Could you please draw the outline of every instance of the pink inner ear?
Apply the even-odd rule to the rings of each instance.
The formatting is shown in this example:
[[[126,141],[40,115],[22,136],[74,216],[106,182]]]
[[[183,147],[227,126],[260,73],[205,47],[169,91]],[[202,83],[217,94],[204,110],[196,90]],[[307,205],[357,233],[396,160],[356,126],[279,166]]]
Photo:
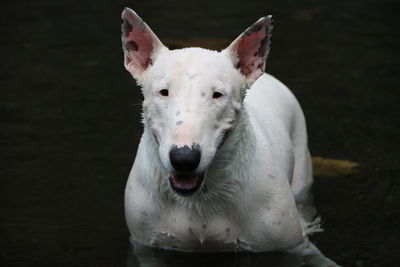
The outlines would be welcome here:
[[[268,55],[269,50],[270,34],[271,27],[270,23],[271,21],[271,17],[267,17],[262,19],[253,25],[249,28],[238,38],[236,46],[236,54],[239,60],[237,66],[243,74],[250,78],[261,75],[265,69],[265,61]]]
[[[123,46],[126,56],[126,64],[132,63],[138,68],[145,70],[152,62],[151,55],[155,47],[155,41],[156,37],[149,28],[143,21],[140,17],[139,17],[132,11],[128,9],[125,9],[122,15],[122,38]]]

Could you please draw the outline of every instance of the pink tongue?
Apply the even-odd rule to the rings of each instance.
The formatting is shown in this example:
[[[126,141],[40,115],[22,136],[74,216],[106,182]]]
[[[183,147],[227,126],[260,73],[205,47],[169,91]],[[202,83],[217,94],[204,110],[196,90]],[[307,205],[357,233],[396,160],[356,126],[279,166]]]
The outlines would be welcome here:
[[[172,174],[171,177],[172,177],[172,181],[176,187],[183,189],[190,189],[194,188],[197,184],[199,177],[197,176],[177,176],[174,174]]]

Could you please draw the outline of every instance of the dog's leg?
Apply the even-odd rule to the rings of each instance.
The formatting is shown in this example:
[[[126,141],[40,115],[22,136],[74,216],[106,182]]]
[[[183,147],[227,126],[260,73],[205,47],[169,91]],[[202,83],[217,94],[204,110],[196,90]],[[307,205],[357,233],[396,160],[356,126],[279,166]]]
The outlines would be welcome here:
[[[311,223],[314,219],[317,213],[313,203],[313,196],[311,190],[312,185],[313,181],[312,172],[311,159],[310,154],[307,148],[303,148],[302,147],[303,151],[295,151],[295,161],[293,178],[292,183],[292,188],[295,198],[297,208],[302,218],[306,224]]]
[[[304,222],[311,223],[316,215],[316,210],[313,204],[313,199],[311,191],[313,180],[311,160],[307,142],[307,133],[305,119],[300,106],[298,104],[295,108],[295,114],[293,118],[293,122],[291,132],[291,137],[293,146],[294,158],[294,166],[291,184],[292,191],[295,197],[297,208]]]
[[[338,267],[341,265],[338,265],[333,261],[324,256],[308,239],[309,238],[305,238],[304,242],[289,252],[291,252],[297,254],[301,256],[304,264],[305,266],[316,267]]]

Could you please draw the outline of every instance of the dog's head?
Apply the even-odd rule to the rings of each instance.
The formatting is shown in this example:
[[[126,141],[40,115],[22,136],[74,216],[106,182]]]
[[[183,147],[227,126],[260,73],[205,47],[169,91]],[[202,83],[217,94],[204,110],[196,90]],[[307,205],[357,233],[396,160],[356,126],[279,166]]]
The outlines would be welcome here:
[[[269,50],[272,22],[271,16],[262,18],[245,31],[224,50],[220,52],[197,48],[191,48],[172,50],[167,49],[151,30],[133,10],[126,8],[122,14],[122,38],[125,68],[131,73],[141,87],[144,96],[143,111],[144,125],[154,134],[159,146],[159,154],[163,167],[168,171],[171,188],[176,192],[183,195],[189,195],[195,192],[201,187],[205,173],[229,131],[235,124],[236,119],[241,109],[246,90],[258,77],[264,73],[265,63]]]

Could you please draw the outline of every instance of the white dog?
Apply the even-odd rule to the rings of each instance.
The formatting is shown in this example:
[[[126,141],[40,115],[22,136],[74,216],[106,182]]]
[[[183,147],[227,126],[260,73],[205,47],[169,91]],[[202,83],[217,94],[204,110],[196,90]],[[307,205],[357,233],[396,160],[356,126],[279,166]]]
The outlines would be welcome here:
[[[285,85],[264,72],[266,59],[269,53],[272,24],[271,16],[261,18],[221,52],[198,48],[171,50],[164,46],[152,31],[133,10],[126,8],[122,14],[122,39],[124,54],[124,65],[141,87],[144,96],[143,113],[144,132],[139,145],[136,158],[126,187],[125,198],[126,219],[133,240],[147,246],[183,251],[289,251],[301,254],[308,264],[316,266],[336,266],[336,264],[323,256],[316,247],[308,241],[307,234],[310,229],[312,213],[309,190],[313,181],[307,144],[307,136],[304,116],[296,99]]]

